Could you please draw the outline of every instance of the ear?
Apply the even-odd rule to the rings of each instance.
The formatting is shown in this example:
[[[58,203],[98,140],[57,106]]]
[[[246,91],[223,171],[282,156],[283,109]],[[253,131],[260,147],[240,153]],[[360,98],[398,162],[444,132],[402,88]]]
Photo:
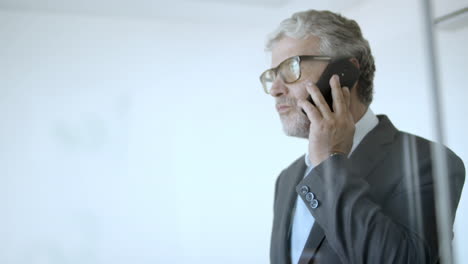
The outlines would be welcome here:
[[[358,60],[354,57],[352,57],[351,59],[350,57],[350,62],[351,62],[359,69],[360,69],[360,65]]]
[[[358,60],[354,57],[353,57],[348,60],[352,63],[360,70],[360,65]],[[351,90],[352,92],[355,91],[353,92],[357,91],[357,87],[359,84],[359,79],[358,79]]]

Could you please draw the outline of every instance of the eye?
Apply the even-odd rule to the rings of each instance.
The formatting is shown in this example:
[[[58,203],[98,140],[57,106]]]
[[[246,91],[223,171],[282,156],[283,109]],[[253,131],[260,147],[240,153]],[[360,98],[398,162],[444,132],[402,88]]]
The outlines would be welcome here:
[[[295,58],[291,58],[291,59],[286,60],[281,66],[280,72],[285,82],[290,83],[295,81],[299,79],[300,75],[300,64],[299,60]]]

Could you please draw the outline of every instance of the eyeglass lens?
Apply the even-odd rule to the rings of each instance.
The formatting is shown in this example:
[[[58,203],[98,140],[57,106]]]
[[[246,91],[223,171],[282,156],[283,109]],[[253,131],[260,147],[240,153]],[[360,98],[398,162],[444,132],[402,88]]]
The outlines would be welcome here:
[[[298,80],[300,76],[300,63],[299,58],[295,57],[286,60],[279,65],[277,72],[285,83],[290,83],[294,82]],[[269,93],[273,84],[277,77],[274,70],[268,70],[262,77],[262,81],[264,86],[268,93]]]

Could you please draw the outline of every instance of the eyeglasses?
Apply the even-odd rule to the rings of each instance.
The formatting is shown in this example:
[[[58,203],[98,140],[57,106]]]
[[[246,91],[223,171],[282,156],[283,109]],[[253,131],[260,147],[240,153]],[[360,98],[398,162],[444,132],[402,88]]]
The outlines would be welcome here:
[[[267,70],[260,75],[260,82],[261,82],[265,92],[269,94],[273,84],[277,77],[278,73],[284,82],[288,84],[293,83],[300,79],[301,75],[301,61],[310,60],[328,61],[333,58],[327,56],[305,55],[300,55],[288,58],[282,62],[276,67]]]

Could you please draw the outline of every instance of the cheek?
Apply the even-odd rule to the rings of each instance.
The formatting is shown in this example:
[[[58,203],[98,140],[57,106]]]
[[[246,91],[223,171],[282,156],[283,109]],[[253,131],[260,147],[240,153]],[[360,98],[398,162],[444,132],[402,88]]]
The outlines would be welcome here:
[[[296,99],[304,99],[308,97],[309,95],[305,87],[306,83],[307,82],[302,81],[296,83],[289,88],[291,97],[293,97]]]
[[[322,63],[324,64],[319,64],[314,67],[303,67],[301,70],[301,79],[290,85],[290,92],[293,97],[297,99],[306,99],[309,95],[305,87],[307,82],[317,83],[323,71],[326,67],[326,63]]]
[[[327,63],[323,62],[316,62],[313,66],[311,65],[304,65],[304,67],[302,67],[301,78],[303,82],[310,81],[314,82],[312,83],[317,83],[322,73],[326,67]]]
[[[311,69],[303,69],[301,73],[301,79],[304,81],[311,81],[315,83],[317,82],[320,76],[320,74],[317,70]]]

